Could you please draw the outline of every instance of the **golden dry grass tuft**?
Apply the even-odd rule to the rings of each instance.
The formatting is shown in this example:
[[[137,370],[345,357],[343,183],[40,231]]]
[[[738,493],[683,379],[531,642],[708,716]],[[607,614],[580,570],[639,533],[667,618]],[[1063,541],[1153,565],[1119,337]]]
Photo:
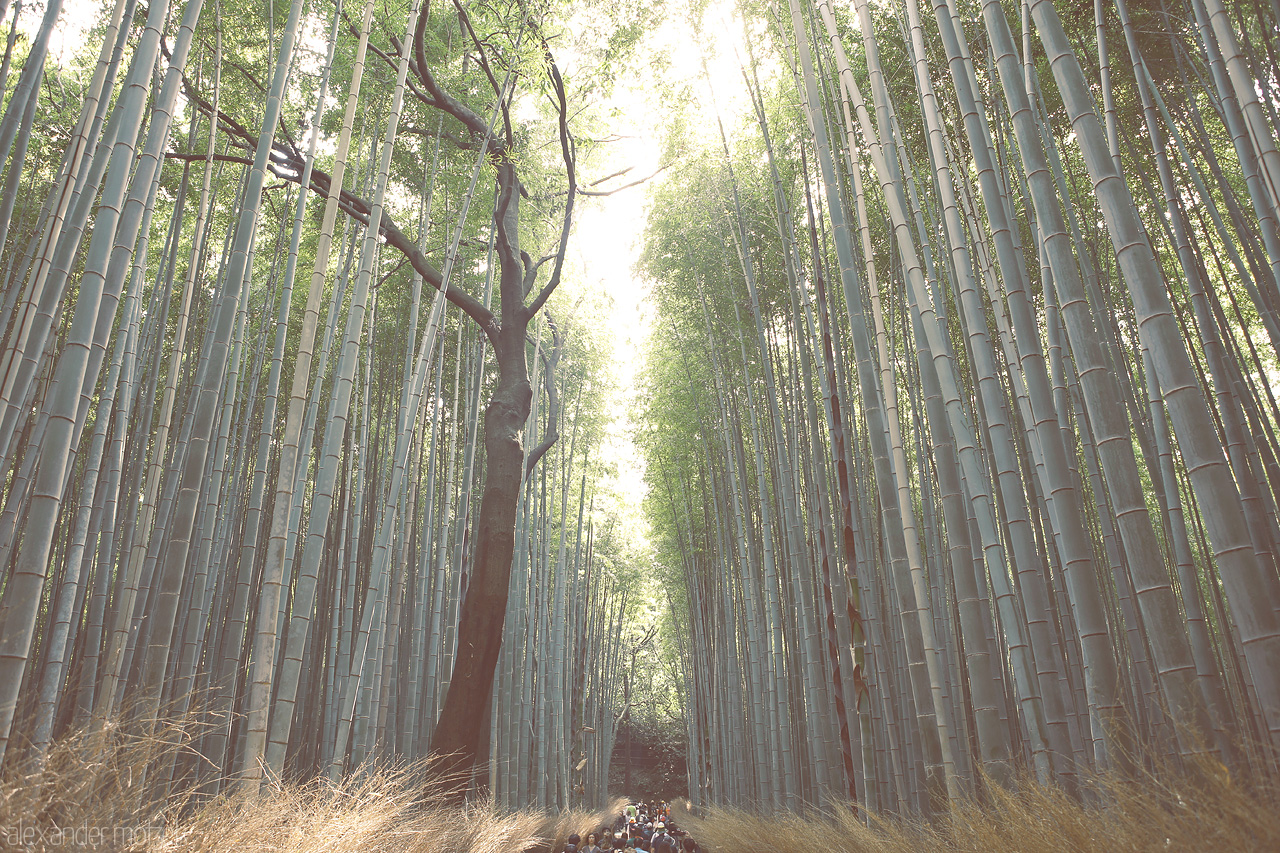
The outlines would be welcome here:
[[[1016,790],[993,789],[984,802],[964,802],[932,822],[874,816],[867,827],[850,808],[831,808],[827,814],[802,816],[788,813],[766,816],[718,808],[701,817],[691,815],[683,821],[708,853],[1006,853],[1191,853],[1275,853],[1280,850],[1280,789],[1273,783],[1244,784],[1230,777],[1222,766],[1210,763],[1191,774],[1149,774],[1138,777],[1105,776],[1092,782],[1084,803],[1055,788],[1026,783]]]
[[[155,726],[110,727],[104,735],[74,734],[56,743],[43,764],[28,760],[9,768],[0,782],[0,850],[41,851],[92,850],[149,853],[252,853],[256,851],[287,853],[550,853],[561,850],[565,839],[574,832],[584,836],[603,822],[601,813],[573,812],[553,815],[534,811],[502,812],[485,803],[452,804],[426,786],[422,766],[372,770],[340,783],[316,780],[303,784],[270,786],[253,796],[237,792],[200,800],[188,792],[165,795],[155,780],[166,774],[171,761],[188,750],[195,728],[190,714],[184,722],[166,721]]]
[[[186,793],[170,795],[154,783],[155,773],[167,770],[170,761],[187,752],[196,730],[193,714],[179,720],[161,720],[152,725],[121,726],[111,723],[97,733],[78,731],[53,743],[43,763],[29,757],[9,764],[0,783],[0,850],[130,849],[133,842],[149,836],[151,828],[165,826],[190,805]]]
[[[186,790],[165,795],[161,780],[176,757],[191,757],[195,715],[154,725],[112,726],[97,737],[81,732],[56,742],[45,763],[17,762],[0,781],[0,850],[51,851],[79,850],[216,853],[356,851],[369,853],[560,853],[569,834],[585,836],[623,808],[618,800],[601,813],[574,812],[552,815],[530,810],[508,813],[481,802],[460,807],[425,787],[423,767],[376,768],[338,784],[319,779],[303,784],[269,786],[252,797],[239,792],[201,800]],[[755,814],[727,809],[677,819],[711,853],[1135,853],[1280,851],[1280,786],[1232,779],[1222,766],[1208,762],[1191,773],[1154,773],[1139,777],[1107,776],[1091,781],[1084,803],[1053,787],[1024,784],[1013,790],[992,789],[982,802],[963,802],[932,822],[876,816],[865,826],[853,810],[832,805],[824,814]]]
[[[423,794],[420,775],[410,770],[375,771],[339,784],[320,779],[300,786],[276,786],[255,796],[223,796],[202,805],[169,828],[162,839],[144,849],[158,853],[162,851],[279,851],[290,853],[320,853],[354,851],[384,853],[522,853],[557,849],[560,841],[574,831],[582,833],[599,824],[599,815],[579,812],[552,815],[531,811],[500,813],[487,804],[453,805],[436,796]]]

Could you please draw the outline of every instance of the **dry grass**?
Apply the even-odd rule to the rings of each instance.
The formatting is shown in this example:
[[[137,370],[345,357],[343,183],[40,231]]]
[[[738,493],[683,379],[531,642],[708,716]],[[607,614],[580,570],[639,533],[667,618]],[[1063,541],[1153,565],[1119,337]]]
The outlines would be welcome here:
[[[320,779],[307,785],[278,787],[253,797],[220,797],[204,805],[170,828],[162,839],[143,848],[149,851],[282,851],[293,853],[345,853],[349,851],[384,853],[518,853],[558,849],[563,839],[573,832],[584,833],[599,824],[599,815],[578,812],[556,815],[527,811],[503,814],[486,805],[455,806],[431,795],[424,798],[420,782],[412,771],[378,771],[338,785]]]
[[[376,769],[339,784],[318,780],[306,784],[273,786],[256,795],[230,794],[200,801],[187,792],[164,796],[151,779],[192,741],[193,725],[167,722],[156,728],[130,732],[112,728],[103,739],[80,733],[57,742],[44,766],[29,761],[10,768],[0,782],[0,851],[198,851],[202,853],[277,851],[281,853],[339,853],[549,853],[560,850],[570,833],[585,834],[601,825],[600,813],[577,812],[553,815],[531,811],[503,813],[486,804],[455,805],[424,788],[422,768]]]
[[[150,827],[164,827],[189,805],[185,795],[167,796],[152,783],[152,774],[185,751],[195,732],[191,716],[182,721],[161,721],[152,726],[120,727],[112,725],[96,735],[83,730],[53,743],[43,764],[29,758],[9,764],[0,785],[0,850],[127,850],[134,840],[147,836]]]
[[[0,782],[0,851],[237,851],[412,853],[559,853],[570,833],[585,836],[604,822],[601,814],[578,812],[556,815],[530,811],[503,813],[486,804],[457,805],[424,791],[422,767],[376,769],[339,785],[323,781],[271,787],[252,797],[235,793],[201,801],[188,793],[163,796],[153,779],[193,740],[194,722],[167,722],[133,732],[114,727],[97,739],[81,733],[57,742],[43,767],[32,762],[11,767]],[[1086,805],[1053,788],[1024,784],[1015,791],[992,791],[983,803],[965,802],[932,823],[876,816],[867,827],[851,809],[833,806],[823,815],[760,815],[724,809],[678,819],[710,853],[941,853],[1135,853],[1280,851],[1280,789],[1274,784],[1240,784],[1219,765],[1208,764],[1195,774],[1154,774],[1139,778],[1106,777],[1093,781]],[[610,816],[621,811],[621,800],[604,812]]]
[[[1091,804],[1082,803],[1057,789],[1028,784],[1015,791],[994,790],[984,803],[965,802],[932,823],[874,817],[867,827],[850,808],[833,808],[827,816],[800,816],[787,813],[767,817],[726,809],[712,810],[707,816],[682,819],[708,853],[975,853],[1163,853],[1174,851],[1275,853],[1280,850],[1280,790],[1273,784],[1241,785],[1216,764],[1195,775],[1144,776],[1133,780],[1107,776],[1092,782]]]

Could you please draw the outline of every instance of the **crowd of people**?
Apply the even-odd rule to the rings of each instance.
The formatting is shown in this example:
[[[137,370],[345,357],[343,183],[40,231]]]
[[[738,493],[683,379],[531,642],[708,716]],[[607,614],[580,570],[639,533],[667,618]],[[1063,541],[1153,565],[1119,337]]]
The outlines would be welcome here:
[[[588,834],[585,843],[578,834],[570,835],[562,853],[607,853],[621,851],[644,851],[648,853],[698,853],[699,847],[691,836],[675,824],[668,803],[629,803],[613,823]]]

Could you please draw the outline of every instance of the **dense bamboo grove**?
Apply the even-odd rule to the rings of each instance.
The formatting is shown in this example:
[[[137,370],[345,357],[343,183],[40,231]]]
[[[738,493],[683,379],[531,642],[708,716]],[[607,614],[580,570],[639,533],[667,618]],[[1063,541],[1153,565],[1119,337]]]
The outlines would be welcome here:
[[[637,603],[611,499],[595,500],[604,467],[593,457],[609,419],[605,343],[590,321],[595,298],[557,294],[574,207],[578,152],[564,86],[548,43],[564,29],[558,9],[418,5],[136,3],[126,0],[73,11],[96,16],[73,60],[45,61],[61,3],[53,0],[37,33],[9,42],[0,76],[4,157],[0,442],[3,464],[0,519],[0,761],[40,763],[55,739],[85,728],[106,744],[117,725],[176,715],[199,721],[199,739],[139,772],[154,791],[254,788],[262,778],[342,777],[364,766],[455,752],[479,762],[478,782],[509,807],[602,806],[618,708],[622,639]],[[571,44],[582,68],[613,44],[609,28]]]
[[[1027,776],[1071,793],[1096,772],[1222,764],[1235,778],[1274,776],[1280,739],[1280,601],[1276,390],[1280,272],[1276,5],[1198,0],[1097,2],[966,0],[791,0],[707,16],[705,27],[742,28],[739,79],[707,78],[712,104],[746,88],[755,115],[721,122],[720,137],[687,139],[697,154],[664,184],[649,224],[645,264],[658,310],[648,380],[648,509],[672,594],[690,739],[690,794],[697,803],[776,809],[851,797],[874,811],[928,812]]]
[[[499,809],[603,807],[618,723],[663,704],[666,649],[683,706],[692,801],[770,811],[852,800],[871,811],[929,814],[1036,779],[1047,797],[1089,802],[1092,777],[1137,778],[1150,768],[1274,782],[1280,769],[1280,148],[1280,6],[1260,0],[869,0],[718,3],[373,3],[48,2],[40,13],[0,0],[8,34],[0,76],[0,776],[36,778],[53,755],[118,747],[121,731],[162,746],[174,717],[199,734],[128,769],[151,799],[257,794],[264,780],[339,780],[435,754],[435,794],[487,788]],[[641,578],[644,549],[611,480],[610,423],[618,407],[603,305],[566,266],[573,227],[592,196],[641,183],[608,159],[610,85],[643,69],[664,102],[671,170],[654,190],[642,269],[656,308],[641,412],[658,585]],[[671,57],[634,57],[647,29],[677,28],[705,57],[702,81],[663,79]],[[58,43],[62,14],[85,17],[79,42]]]

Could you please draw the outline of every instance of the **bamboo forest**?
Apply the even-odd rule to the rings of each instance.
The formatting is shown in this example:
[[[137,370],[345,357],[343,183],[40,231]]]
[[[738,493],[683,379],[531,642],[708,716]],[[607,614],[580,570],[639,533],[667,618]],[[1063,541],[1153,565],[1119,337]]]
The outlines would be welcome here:
[[[1280,1],[1242,0],[0,0],[0,849],[478,851],[1276,851],[1280,832]]]

